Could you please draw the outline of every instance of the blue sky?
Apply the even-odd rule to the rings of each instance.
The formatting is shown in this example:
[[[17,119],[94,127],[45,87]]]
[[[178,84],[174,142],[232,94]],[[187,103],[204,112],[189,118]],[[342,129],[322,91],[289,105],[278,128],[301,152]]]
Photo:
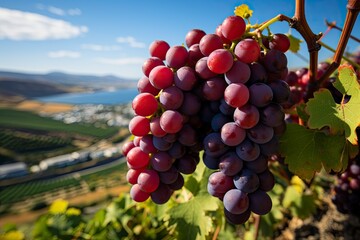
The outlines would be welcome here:
[[[294,0],[273,0],[269,1],[251,0],[212,0],[204,1],[194,0],[172,1],[154,1],[143,0],[125,1],[109,0],[105,1],[95,0],[66,0],[60,1],[50,0],[46,1],[18,0],[0,0],[0,70],[16,71],[34,73],[46,73],[52,71],[60,71],[77,74],[113,75],[137,79],[142,76],[141,67],[143,61],[149,56],[148,47],[153,40],[160,39],[167,41],[171,45],[178,45],[183,44],[186,33],[193,28],[199,28],[208,33],[213,33],[215,29],[227,16],[232,15],[235,7],[244,3],[249,5],[254,12],[251,23],[261,23],[281,13],[292,17],[295,9]],[[324,20],[335,21],[342,27],[346,14],[346,0],[319,0],[313,1],[307,0],[306,5],[306,16],[310,25],[315,33],[326,31]],[[335,48],[341,32],[332,29],[323,41]],[[298,57],[291,53],[287,53],[289,61],[289,67],[297,67],[306,66],[305,62]],[[273,33],[281,32],[286,34],[290,29],[286,22],[272,24],[271,29]],[[331,57],[332,53],[325,49],[321,49],[320,60]],[[350,40],[347,50],[351,52],[358,48],[358,44],[354,41]],[[360,38],[360,19],[354,27],[353,33]],[[308,57],[306,45],[302,44],[301,55]],[[291,30],[294,35],[299,37],[295,30]]]

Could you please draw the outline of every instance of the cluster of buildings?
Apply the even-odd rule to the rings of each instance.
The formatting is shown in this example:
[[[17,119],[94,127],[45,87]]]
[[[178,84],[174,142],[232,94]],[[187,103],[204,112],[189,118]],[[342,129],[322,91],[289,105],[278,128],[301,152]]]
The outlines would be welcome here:
[[[112,105],[94,104],[84,104],[80,105],[75,105],[71,111],[57,113],[50,115],[53,119],[61,121],[68,124],[81,122],[85,123],[89,123],[97,125],[104,124],[108,126],[118,126],[122,127],[124,126],[128,126],[129,122],[133,115],[133,111],[130,104],[117,105],[113,106]]]
[[[30,167],[25,163],[21,162],[6,164],[1,165],[0,170],[0,180],[13,178],[25,176],[32,173],[36,173],[48,170],[50,169],[61,168],[81,163],[95,159],[99,161],[105,159],[122,155],[120,146],[115,146],[110,148],[95,150],[91,150],[89,149],[58,156],[45,159],[41,161],[38,165],[34,165]]]

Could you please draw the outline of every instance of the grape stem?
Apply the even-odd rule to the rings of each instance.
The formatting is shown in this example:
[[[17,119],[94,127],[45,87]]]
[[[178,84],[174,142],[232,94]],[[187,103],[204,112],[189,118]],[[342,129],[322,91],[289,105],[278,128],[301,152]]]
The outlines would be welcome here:
[[[342,56],[344,53],[348,40],[350,36],[358,14],[360,10],[360,0],[348,0],[347,9],[347,13],[344,25],[337,48],[334,55],[333,60],[330,66],[324,74],[319,80],[320,84],[321,83],[326,79],[337,69],[340,64]]]
[[[332,28],[339,30],[339,31],[343,31],[343,28],[342,28],[338,26],[337,26],[335,21],[332,22],[328,22],[326,19],[325,22],[329,29],[334,29]],[[360,43],[360,39],[352,35],[350,35],[350,38],[358,42],[359,43]]]
[[[254,224],[255,229],[254,236],[254,240],[257,240],[259,235],[259,231],[261,219],[261,216],[256,214],[254,214],[255,223]]]
[[[341,57],[352,65],[357,68],[360,68],[360,65],[350,59],[344,55],[344,56]],[[325,48],[335,53],[336,51],[335,49],[324,43],[320,41],[318,43]]]

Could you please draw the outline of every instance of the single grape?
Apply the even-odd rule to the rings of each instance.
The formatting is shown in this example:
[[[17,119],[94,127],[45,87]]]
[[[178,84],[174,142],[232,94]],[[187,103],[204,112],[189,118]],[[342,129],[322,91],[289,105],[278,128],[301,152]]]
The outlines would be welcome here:
[[[203,30],[199,29],[192,29],[186,34],[185,38],[185,42],[187,47],[190,47],[195,44],[198,44],[203,36],[207,35],[206,34]]]
[[[236,153],[240,158],[241,159],[245,161],[253,161],[259,157],[260,153],[260,149],[259,145],[255,143],[247,138],[238,145],[236,147]]]
[[[150,82],[155,88],[160,89],[164,89],[171,86],[173,83],[174,76],[173,72],[169,67],[165,66],[156,66],[158,67],[153,68],[150,73],[149,76],[149,80]]]
[[[226,145],[231,146],[235,146],[239,144],[245,139],[246,135],[246,131],[238,126],[235,122],[231,122],[224,124],[222,128],[221,129],[221,139]]]
[[[180,174],[178,170],[176,169],[174,165],[168,170],[163,172],[159,172],[159,177],[161,182],[166,184],[170,184],[174,183],[177,179],[179,174]]]
[[[148,134],[150,130],[150,122],[148,118],[141,116],[136,116],[132,118],[129,123],[129,130],[133,135],[138,136],[144,136]]]
[[[139,146],[142,151],[149,154],[157,152],[157,150],[153,143],[153,135],[149,134],[148,134],[144,136],[140,139],[140,141]]]
[[[153,117],[150,122],[150,130],[152,134],[153,135],[157,137],[162,137],[166,135],[166,132],[161,128],[160,123],[160,117]]]
[[[236,153],[232,151],[229,151],[221,157],[219,162],[218,167],[222,173],[223,172],[225,175],[229,176],[233,176],[240,172],[241,171],[243,167],[243,163],[242,159],[240,159]]]
[[[145,76],[149,77],[151,70],[157,66],[164,66],[164,63],[160,58],[156,57],[150,57],[144,62],[142,66],[142,70]]]
[[[254,142],[259,144],[263,144],[268,142],[272,139],[274,135],[274,131],[273,128],[267,126],[261,123],[258,124],[252,128],[247,130],[247,135],[250,140]]]
[[[203,161],[206,167],[210,169],[215,170],[219,169],[219,163],[220,159],[217,157],[212,157],[205,153],[203,156]]]
[[[259,189],[260,189],[267,192],[268,191],[269,191],[273,188],[275,184],[275,180],[274,176],[269,169],[268,169],[263,172],[259,174],[258,175],[259,180],[260,182]]]
[[[183,67],[187,62],[188,58],[188,54],[187,50],[184,46],[178,45],[180,46],[174,46],[170,47],[166,54],[166,59],[165,57],[166,62],[169,67],[177,69]]]
[[[147,200],[150,196],[150,194],[146,192],[142,191],[139,184],[135,184],[131,187],[130,192],[130,196],[134,201],[139,202],[143,202]]]
[[[136,114],[142,116],[149,116],[155,113],[158,108],[158,103],[154,95],[153,95],[149,93],[140,93],[133,99],[132,103],[132,107],[135,113]]]
[[[252,203],[249,200],[248,195],[240,190],[236,189],[232,189],[228,191],[227,191],[223,199],[224,206],[226,210],[233,214],[241,214],[245,212],[249,207],[249,202]]]
[[[223,97],[226,86],[227,85],[224,79],[219,77],[216,77],[209,79],[203,83],[202,88],[202,93],[204,98],[210,101],[214,101],[219,100]]]
[[[235,109],[233,116],[234,122],[239,126],[244,129],[249,129],[253,127],[258,123],[260,118],[260,114],[257,108],[253,105],[249,103],[245,104],[245,105]]]
[[[163,151],[155,153],[151,156],[150,162],[153,169],[159,172],[163,172],[167,171],[171,168],[174,161],[176,161],[166,152],[161,152]]]
[[[253,39],[251,39],[247,38],[242,40],[235,46],[234,53],[239,61],[241,61],[245,63],[251,63],[257,61],[260,56],[260,47],[258,43]]]
[[[244,168],[239,174],[234,177],[234,183],[235,187],[243,192],[247,193],[251,193],[256,191],[259,187],[260,183],[260,181],[256,173],[246,168]]]
[[[154,87],[150,82],[149,78],[145,76],[144,76],[140,78],[137,84],[137,88],[139,93],[150,93],[155,96],[160,92],[160,90]]]
[[[229,71],[228,71],[224,74],[226,82],[229,84],[234,83],[241,83],[245,84],[250,78],[251,71],[249,65],[240,61],[234,61],[234,62],[232,66]]]
[[[276,49],[284,53],[289,49],[290,45],[290,41],[288,37],[284,34],[278,33],[276,34],[274,34],[270,42],[269,43],[269,48],[272,49]]]
[[[271,103],[268,105],[260,110],[260,118],[262,123],[270,127],[275,127],[280,126],[283,122],[285,118],[285,113],[284,115],[283,109],[280,104],[275,103]]]
[[[243,224],[250,218],[251,212],[248,208],[244,213],[238,214],[234,214],[230,212],[225,209],[224,210],[224,214],[226,218],[227,221],[233,224],[240,225],[238,224]]]
[[[214,77],[218,75],[217,74],[211,71],[208,66],[207,63],[207,61],[208,57],[202,57],[202,58],[198,60],[195,66],[195,71],[200,78],[203,79],[209,79]]]
[[[210,187],[210,190],[216,192],[221,193],[225,193],[231,189],[235,188],[234,187],[234,185],[232,177],[226,175],[222,172],[217,171],[217,172],[212,173],[209,177],[208,182],[208,190]]]
[[[218,35],[214,34],[206,34],[206,35],[202,37],[199,43],[200,50],[204,56],[209,56],[214,50],[223,48],[223,44],[222,40]]]
[[[226,102],[226,103],[235,108],[244,106],[248,101],[250,96],[249,95],[249,90],[247,86],[241,83],[230,83],[226,88],[224,92],[224,98]]]
[[[178,159],[176,159],[175,164],[176,169],[181,173],[185,174],[189,174],[193,173],[196,169],[197,163],[194,157],[193,157],[189,155],[186,155]]]
[[[223,21],[221,29],[223,36],[231,41],[238,40],[242,37],[244,33],[246,28],[246,24],[243,18],[242,18],[238,16],[229,16]]]
[[[163,89],[160,94],[159,100],[163,107],[168,110],[174,110],[178,109],[182,105],[184,97],[183,92],[181,89],[175,86],[170,86],[170,87]]]
[[[250,97],[249,102],[257,107],[264,107],[270,103],[271,102],[273,98],[273,94],[272,90],[267,84],[263,83],[253,83],[249,88]]]
[[[249,205],[249,209],[254,213],[260,215],[264,215],[270,212],[270,211],[272,207],[272,201],[270,197],[265,191],[258,189],[258,190],[248,195],[250,204]]]
[[[160,179],[158,174],[157,171],[150,169],[145,169],[144,171],[139,174],[138,178],[137,183],[142,191],[149,193],[154,192],[158,187],[160,183]]]
[[[274,49],[270,49],[272,50],[269,50],[262,60],[263,64],[268,71],[271,72],[278,72],[283,70],[287,65],[287,60],[286,55],[282,52],[278,50]]]
[[[151,192],[150,196],[152,201],[157,204],[163,204],[169,201],[170,198],[173,192],[173,190],[169,188],[169,186],[165,184],[161,183],[160,183],[158,187],[155,191]]]
[[[126,178],[129,183],[133,185],[136,184],[137,184],[137,180],[139,175],[144,169],[145,168],[142,168],[138,169],[129,169],[126,175]]]
[[[197,79],[195,70],[193,68],[186,66],[179,68],[176,72],[174,78],[174,82],[177,87],[182,90],[187,91],[193,89],[198,80]]]
[[[200,49],[199,44],[193,44],[188,50],[188,61],[187,65],[192,68],[194,68],[196,64],[201,58],[206,57],[201,53]]]
[[[133,141],[129,141],[131,142],[127,142],[122,145],[122,154],[126,157],[128,153],[131,149],[135,147],[135,145]]]
[[[160,125],[163,130],[167,133],[176,133],[180,131],[183,125],[183,118],[181,114],[177,111],[173,110],[167,110],[161,115],[160,120]]]
[[[150,44],[149,49],[150,55],[154,57],[157,57],[162,60],[165,60],[166,53],[170,47],[170,46],[166,41],[160,40],[155,40]]]
[[[211,71],[218,74],[222,74],[225,73],[230,70],[233,64],[233,56],[231,52],[225,49],[216,49],[208,56],[207,63],[208,66]]]
[[[149,154],[146,153],[142,151],[140,147],[134,147],[128,152],[127,157],[127,161],[131,166],[131,168],[136,169],[144,168],[149,165],[150,159]]]
[[[256,173],[257,174],[264,172],[267,168],[268,170],[268,158],[263,155],[260,155],[258,158],[252,161],[244,161],[244,164],[246,168]]]
[[[182,188],[184,184],[184,179],[182,175],[180,174],[178,174],[178,178],[173,182],[174,183],[168,184],[170,188],[170,189],[174,190],[178,190]]]

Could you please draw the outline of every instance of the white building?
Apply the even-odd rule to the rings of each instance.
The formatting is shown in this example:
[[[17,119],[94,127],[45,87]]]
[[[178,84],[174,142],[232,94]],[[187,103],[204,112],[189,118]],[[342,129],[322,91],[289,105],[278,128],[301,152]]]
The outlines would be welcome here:
[[[15,163],[0,165],[0,179],[2,179],[18,177],[26,175],[29,173],[26,164],[22,162],[17,162],[19,163]]]

